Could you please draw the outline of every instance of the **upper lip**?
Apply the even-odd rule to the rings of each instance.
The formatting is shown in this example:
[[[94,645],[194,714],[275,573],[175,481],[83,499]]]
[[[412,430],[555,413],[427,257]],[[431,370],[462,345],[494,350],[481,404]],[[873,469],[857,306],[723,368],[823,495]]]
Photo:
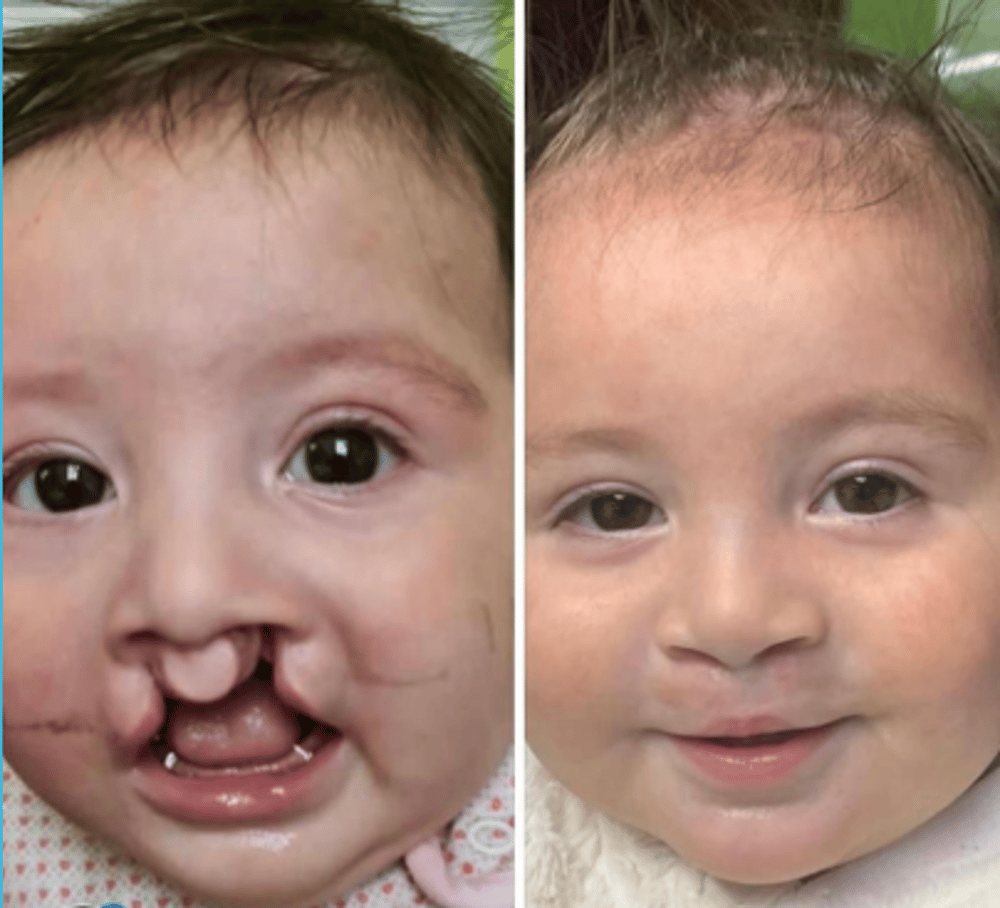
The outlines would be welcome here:
[[[786,720],[776,715],[762,714],[754,716],[726,718],[712,722],[693,735],[680,735],[680,737],[719,738],[743,738],[819,727],[824,723],[800,724]]]

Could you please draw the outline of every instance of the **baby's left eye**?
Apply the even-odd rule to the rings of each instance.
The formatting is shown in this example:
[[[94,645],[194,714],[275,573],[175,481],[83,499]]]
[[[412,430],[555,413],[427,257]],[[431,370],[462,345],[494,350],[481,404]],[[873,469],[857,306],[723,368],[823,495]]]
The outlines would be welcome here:
[[[868,471],[846,476],[833,483],[814,508],[816,513],[846,514],[860,516],[886,513],[920,497],[918,490],[904,480],[887,473]]]
[[[354,425],[327,428],[311,436],[293,454],[283,471],[284,478],[294,481],[347,486],[367,483],[393,470],[404,456],[403,449],[384,433],[376,429]]]

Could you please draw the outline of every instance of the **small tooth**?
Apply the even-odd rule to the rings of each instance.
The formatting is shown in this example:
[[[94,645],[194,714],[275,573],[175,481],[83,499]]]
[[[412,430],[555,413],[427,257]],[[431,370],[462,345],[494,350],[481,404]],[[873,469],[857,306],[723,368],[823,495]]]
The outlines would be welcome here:
[[[163,761],[164,766],[169,770],[173,770],[177,763],[178,759],[175,753],[171,750],[165,757]]]
[[[305,761],[311,760],[314,755],[298,744],[295,744],[293,748],[296,753]]]

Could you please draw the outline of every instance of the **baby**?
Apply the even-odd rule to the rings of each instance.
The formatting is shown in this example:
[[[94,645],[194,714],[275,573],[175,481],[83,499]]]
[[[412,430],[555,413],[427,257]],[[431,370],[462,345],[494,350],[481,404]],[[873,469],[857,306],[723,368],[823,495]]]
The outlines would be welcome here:
[[[823,906],[932,908],[996,905],[1000,871],[1000,633],[1000,156],[996,143],[921,77],[820,34],[784,26],[729,32],[693,15],[675,20],[650,2],[644,32],[544,124],[527,202],[527,713],[529,741],[537,758],[526,796],[529,906]]]
[[[473,892],[446,873],[436,837],[495,773],[511,742],[511,123],[504,103],[473,62],[415,29],[393,10],[364,0],[149,0],[17,41],[5,62],[16,80],[4,94],[4,731],[8,794],[22,782],[77,826],[60,839],[42,825],[34,843],[8,834],[5,899],[41,906],[105,900],[153,905],[115,856],[106,857],[107,890],[86,876],[75,839],[109,841],[176,888],[157,904],[314,905],[348,892],[409,853],[415,877],[434,901],[513,903],[505,876]],[[404,902],[401,872],[377,888],[385,906]],[[57,864],[76,882],[56,885]]]

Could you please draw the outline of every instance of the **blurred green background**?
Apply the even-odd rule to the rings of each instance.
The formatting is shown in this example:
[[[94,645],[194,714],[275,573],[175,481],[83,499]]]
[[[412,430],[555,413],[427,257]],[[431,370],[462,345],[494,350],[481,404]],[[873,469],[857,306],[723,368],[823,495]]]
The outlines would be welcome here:
[[[514,18],[515,0],[399,0],[402,4],[463,50],[495,66],[497,83],[513,106],[514,62]],[[42,0],[3,0],[4,28],[32,25],[79,16],[81,11],[72,7],[51,5]],[[120,2],[120,0],[105,0],[105,2]]]
[[[514,27],[515,21],[514,0],[496,0],[497,14],[495,28],[495,48],[493,64],[496,70],[499,83],[509,103],[513,106],[514,88]]]
[[[907,59],[917,59],[924,55],[942,33],[948,35],[938,50],[941,73],[949,86],[969,108],[975,109],[1000,97],[1000,0],[864,0],[849,0],[845,12],[845,30],[851,38],[866,46],[889,50]]]

